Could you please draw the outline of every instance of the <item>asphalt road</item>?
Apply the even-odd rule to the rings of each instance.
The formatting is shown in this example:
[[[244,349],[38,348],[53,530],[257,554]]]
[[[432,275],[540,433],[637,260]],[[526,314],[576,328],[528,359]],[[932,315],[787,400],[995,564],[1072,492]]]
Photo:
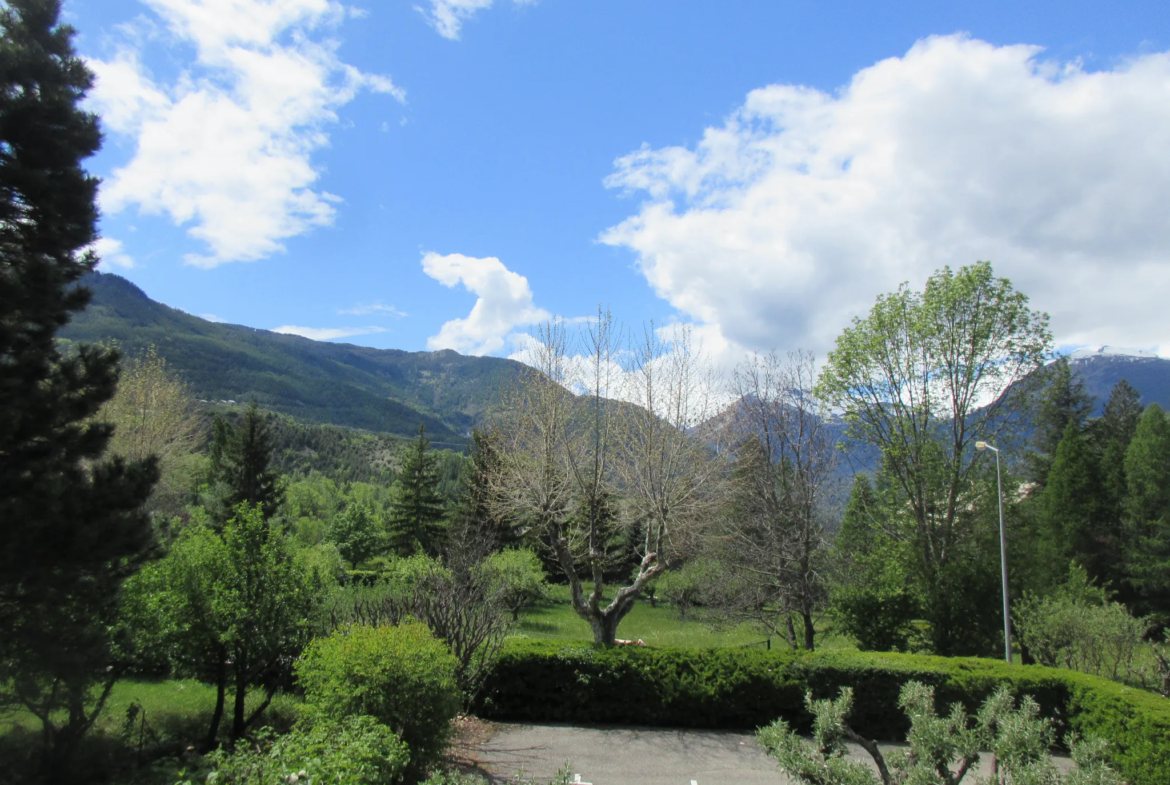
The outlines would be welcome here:
[[[567,763],[582,782],[598,785],[785,785],[789,782],[778,770],[774,761],[759,748],[751,734],[711,731],[634,728],[588,728],[559,725],[501,725],[494,726],[494,733],[471,754],[483,771],[502,778],[514,776],[520,770],[543,780],[551,778]]]
[[[759,748],[752,733],[674,729],[485,724],[474,742],[463,747],[464,758],[499,782],[509,782],[520,770],[544,783],[566,764],[583,785],[784,785],[792,785],[792,781],[779,772],[775,761]],[[966,775],[963,783],[974,783],[988,774],[989,756],[984,755],[982,762]],[[869,756],[859,747],[850,744],[849,756],[873,765]],[[1071,766],[1067,758],[1057,758],[1057,767],[1066,772]],[[898,745],[882,745],[883,752],[892,752]]]

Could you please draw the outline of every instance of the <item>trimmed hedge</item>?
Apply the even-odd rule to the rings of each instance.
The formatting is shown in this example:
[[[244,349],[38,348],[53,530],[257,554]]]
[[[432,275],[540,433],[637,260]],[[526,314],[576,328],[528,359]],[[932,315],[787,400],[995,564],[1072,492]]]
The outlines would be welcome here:
[[[849,723],[861,733],[885,740],[903,739],[909,724],[896,703],[903,683],[913,679],[934,686],[941,706],[960,701],[973,713],[1000,683],[1011,683],[1014,693],[1033,695],[1046,715],[1056,720],[1059,733],[1101,736],[1110,742],[1110,763],[1133,785],[1167,785],[1170,781],[1170,700],[1089,675],[1037,666],[1012,666],[994,660],[860,652],[817,653],[726,649],[607,647],[520,639],[509,641],[481,693],[478,710],[482,717],[509,720],[739,729],[755,729],[781,717],[806,731],[813,717],[804,709],[804,694],[810,688],[816,698],[835,697],[842,685],[854,688],[855,704]]]

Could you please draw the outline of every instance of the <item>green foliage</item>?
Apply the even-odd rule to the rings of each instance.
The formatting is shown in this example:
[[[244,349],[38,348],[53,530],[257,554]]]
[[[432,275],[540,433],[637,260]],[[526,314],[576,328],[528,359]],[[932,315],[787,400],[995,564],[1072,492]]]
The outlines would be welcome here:
[[[483,567],[486,573],[493,592],[512,613],[513,620],[517,620],[521,608],[543,599],[547,596],[548,586],[540,559],[533,551],[525,549],[508,549],[488,556]]]
[[[127,624],[136,632],[138,650],[166,656],[177,673],[217,685],[221,698],[209,730],[208,745],[213,742],[223,708],[223,694],[229,684],[234,686],[231,739],[239,738],[263,710],[246,711],[245,700],[248,687],[264,687],[269,699],[288,680],[290,664],[308,643],[325,588],[319,575],[308,571],[292,549],[288,537],[265,522],[258,508],[241,505],[219,534],[209,527],[193,525],[184,530],[165,558],[147,568],[127,586]]]
[[[1109,600],[1105,591],[1092,585],[1085,570],[1074,564],[1070,569],[1067,582],[1047,597],[1028,593],[1013,606],[1013,618],[1016,632],[1032,657],[1040,664],[1071,669],[1118,681],[1130,681],[1135,675],[1135,657],[1150,626],[1149,620],[1134,618],[1123,604]]]
[[[931,276],[920,294],[904,283],[897,292],[880,296],[867,317],[857,320],[839,336],[815,389],[829,407],[845,411],[849,438],[882,451],[882,471],[889,479],[892,507],[903,520],[889,531],[917,560],[914,577],[923,610],[931,624],[931,646],[940,654],[978,653],[988,647],[991,629],[971,629],[971,620],[988,617],[981,611],[994,585],[978,523],[968,513],[989,485],[978,481],[981,470],[974,448],[976,441],[989,441],[1002,448],[1011,423],[1021,411],[1037,379],[1029,374],[1042,367],[1051,342],[1046,315],[1029,309],[1027,296],[1014,290],[1009,280],[994,277],[990,264],[981,262],[953,271],[946,267]]]
[[[355,626],[339,630],[328,637],[315,640],[296,664],[296,675],[308,701],[328,717],[343,718],[353,714],[367,714],[391,728],[409,747],[411,759],[409,769],[412,776],[420,776],[442,756],[450,733],[450,723],[460,708],[460,698],[455,679],[457,662],[441,641],[434,638],[428,628],[420,623],[408,621],[398,626],[369,627]]]
[[[1161,785],[1170,779],[1170,700],[1092,676],[1037,666],[1012,666],[1000,661],[882,653],[765,651],[741,649],[696,650],[641,647],[612,647],[517,640],[509,642],[482,693],[479,715],[503,720],[754,729],[780,717],[802,734],[813,728],[803,700],[810,689],[815,700],[838,695],[842,687],[853,688],[852,725],[860,734],[889,740],[903,738],[911,725],[897,707],[903,684],[914,680],[935,688],[936,698],[947,703],[959,701],[972,713],[1003,683],[1017,696],[1029,695],[1038,703],[1042,717],[1059,718],[1058,738],[1070,744],[1069,733],[1108,740],[1107,760],[1132,785]]]
[[[1040,564],[1033,568],[1038,571],[1046,566],[1055,573],[1046,576],[1048,585],[1055,585],[1063,577],[1069,563],[1074,560],[1084,566],[1093,580],[1104,581],[1120,557],[1115,541],[1112,548],[1106,546],[1109,534],[1102,509],[1102,492],[1097,461],[1077,424],[1071,420],[1067,425],[1055,453],[1040,501]]]
[[[398,478],[394,486],[395,496],[390,506],[389,522],[394,549],[401,555],[410,555],[418,551],[433,554],[437,552],[448,504],[439,491],[438,457],[430,451],[424,425],[419,425],[418,438],[405,452]]]
[[[99,464],[112,436],[111,426],[92,423],[92,418],[114,394],[118,373],[118,353],[84,345],[64,357],[55,342],[58,330],[87,305],[91,293],[76,284],[99,260],[87,247],[96,240],[98,179],[83,170],[82,161],[97,152],[101,139],[97,117],[80,106],[93,82],[93,74],[73,49],[74,29],[59,23],[60,0],[12,0],[0,7],[0,518],[5,535],[0,564],[0,701],[20,703],[42,720],[46,776],[63,782],[75,748],[97,718],[108,692],[123,669],[111,637],[120,585],[149,556],[155,540],[149,518],[141,509],[159,476],[154,458],[127,462],[117,457]]]
[[[1042,377],[1044,388],[1036,397],[1035,408],[1029,419],[1032,427],[1031,445],[1033,449],[1023,456],[1026,468],[1025,479],[1043,489],[1056,456],[1058,447],[1065,434],[1067,427],[1071,424],[1079,434],[1085,432],[1088,418],[1092,412],[1096,400],[1086,392],[1084,381],[1080,376],[1073,373],[1067,357],[1061,356],[1037,373]]]
[[[264,417],[253,399],[240,426],[234,426],[225,419],[217,417],[213,423],[212,440],[209,448],[210,464],[210,483],[218,493],[217,506],[210,512],[219,520],[226,520],[240,504],[256,505],[265,519],[270,519],[277,511],[284,496],[279,473],[272,467],[273,447]]]
[[[836,700],[813,701],[811,694],[806,696],[806,705],[815,718],[812,743],[806,741],[792,731],[788,723],[780,719],[757,731],[757,739],[767,752],[778,760],[781,770],[797,780],[815,785],[872,785],[875,776],[864,763],[846,757],[844,722],[852,707],[853,691],[846,686]]]
[[[702,558],[686,563],[681,569],[667,571],[656,579],[654,589],[664,600],[671,603],[679,618],[684,619],[693,607],[703,602],[704,596],[719,580],[720,571],[718,563],[710,559]]]
[[[376,553],[382,548],[383,542],[382,527],[374,519],[369,509],[363,504],[350,504],[344,512],[333,517],[326,530],[326,537],[337,546],[338,552],[356,569],[357,565]]]
[[[1143,611],[1156,613],[1163,624],[1170,620],[1170,423],[1160,406],[1152,403],[1143,413],[1125,455],[1125,474],[1127,482],[1127,494],[1124,502],[1127,530],[1127,562],[1130,583],[1139,591],[1139,606]]]
[[[239,785],[279,785],[325,783],[332,785],[390,785],[401,782],[409,757],[407,746],[387,727],[370,716],[354,715],[337,720],[319,719],[306,722],[292,732],[281,735],[262,733],[256,743],[238,747],[234,750],[222,749],[208,754],[181,785],[194,785],[199,782]]]
[[[830,604],[835,624],[839,631],[853,638],[862,651],[907,651],[919,609],[908,571],[904,545],[882,535],[886,517],[886,508],[879,500],[867,475],[860,474],[855,477],[853,488],[844,512],[840,529],[833,546],[836,565]]]
[[[1019,785],[1079,785],[1089,783],[1120,785],[1120,780],[1103,760],[1104,745],[1099,741],[1073,744],[1073,755],[1077,770],[1062,778],[1048,753],[1055,739],[1051,719],[1040,717],[1040,706],[1026,695],[1017,707],[1008,686],[1001,686],[983,703],[973,726],[962,703],[952,703],[948,716],[939,716],[935,709],[934,688],[912,680],[902,687],[898,702],[910,721],[906,748],[892,752],[888,760],[872,741],[859,736],[848,724],[853,692],[843,687],[837,700],[814,701],[809,693],[805,704],[814,717],[814,743],[803,740],[782,719],[759,731],[757,737],[787,775],[809,785],[917,785],[958,785],[978,759],[981,747],[991,748],[995,763],[990,784],[1009,782]],[[845,738],[858,742],[877,764],[877,776],[868,766],[846,758]]]

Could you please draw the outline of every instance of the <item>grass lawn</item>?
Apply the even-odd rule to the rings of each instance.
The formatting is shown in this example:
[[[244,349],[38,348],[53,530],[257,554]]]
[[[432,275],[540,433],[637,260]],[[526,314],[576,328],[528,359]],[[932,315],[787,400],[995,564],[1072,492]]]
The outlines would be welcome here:
[[[117,781],[151,783],[155,781],[145,769],[128,778],[127,767],[134,766],[140,746],[145,755],[144,764],[152,755],[152,751],[168,751],[172,754],[201,741],[206,736],[215,703],[214,687],[188,680],[141,681],[124,679],[115,685],[105,707],[79,753],[79,765],[82,769],[101,773],[94,778],[99,780],[112,775]],[[0,712],[0,771],[29,772],[36,767],[30,756],[39,746],[40,720],[25,711]],[[257,723],[286,730],[296,718],[299,699],[279,693]],[[229,693],[220,730],[221,739],[230,730],[232,697]],[[248,699],[249,712],[262,700],[263,694],[258,691]],[[140,707],[132,728],[128,724],[129,709],[134,704]],[[22,782],[19,775],[14,774],[15,782]]]
[[[699,615],[689,615],[686,620],[680,620],[671,604],[659,601],[654,608],[644,599],[639,599],[632,610],[618,626],[618,638],[634,640],[641,639],[648,645],[705,648],[762,644],[767,636],[747,624],[728,630],[714,630],[703,623]],[[519,622],[511,633],[513,637],[570,641],[592,641],[592,633],[587,623],[578,617],[570,606],[568,586],[555,585],[551,587],[549,601],[521,610]],[[829,649],[854,648],[852,641],[839,637],[820,635],[817,641],[818,648]],[[773,638],[772,647],[787,647],[785,640]]]

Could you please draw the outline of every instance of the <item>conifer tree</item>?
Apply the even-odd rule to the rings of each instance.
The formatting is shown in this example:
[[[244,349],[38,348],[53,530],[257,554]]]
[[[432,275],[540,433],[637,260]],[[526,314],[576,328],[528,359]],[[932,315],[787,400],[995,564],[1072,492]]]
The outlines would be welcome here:
[[[96,180],[80,164],[100,148],[98,118],[78,108],[94,78],[72,47],[73,28],[59,24],[60,0],[10,0],[0,8],[0,522],[5,540],[0,551],[0,686],[44,724],[46,777],[55,782],[68,780],[67,764],[79,741],[93,723],[119,671],[110,636],[121,584],[151,552],[154,538],[148,517],[141,509],[159,475],[154,459],[100,461],[111,437],[111,426],[87,422],[114,393],[118,374],[117,353],[85,345],[74,355],[63,358],[55,342],[55,332],[88,303],[89,292],[76,283],[99,262],[88,246],[96,240]]]
[[[1122,518],[1122,502],[1126,494],[1125,454],[1134,435],[1143,410],[1138,391],[1123,379],[1114,386],[1100,418],[1093,423],[1090,431],[1091,443],[1099,458],[1101,469],[1103,500],[1107,514],[1118,527]]]
[[[1034,430],[1031,442],[1033,450],[1025,455],[1027,473],[1025,478],[1041,487],[1045,485],[1059,446],[1070,423],[1074,424],[1078,432],[1084,432],[1087,420],[1093,409],[1095,401],[1086,391],[1083,380],[1073,373],[1067,357],[1061,356],[1042,371],[1048,380],[1032,418]]]
[[[268,520],[275,514],[283,498],[279,472],[272,467],[273,446],[268,427],[259,411],[257,402],[253,400],[246,411],[243,421],[237,428],[218,416],[213,424],[212,443],[210,449],[212,483],[218,485],[221,496],[214,514],[221,524],[234,514],[236,507],[241,504],[259,505],[264,519]]]
[[[1127,533],[1127,563],[1130,583],[1138,590],[1140,597],[1138,605],[1141,612],[1155,612],[1165,620],[1170,620],[1170,424],[1160,406],[1152,403],[1142,414],[1125,457],[1125,471],[1127,482],[1127,494],[1124,503]]]
[[[395,495],[390,505],[389,521],[395,550],[404,556],[420,551],[434,555],[437,549],[446,513],[446,503],[439,491],[438,459],[429,449],[429,441],[425,435],[425,426],[420,424],[418,439],[411,443],[405,452],[403,463],[394,487]]]
[[[1075,561],[1085,568],[1090,578],[1099,583],[1115,578],[1114,567],[1119,561],[1118,543],[1110,537],[1101,515],[1101,486],[1097,463],[1075,420],[1069,420],[1055,454],[1040,503],[1041,551],[1040,567],[1049,569],[1052,573],[1046,576],[1048,585],[1054,585],[1067,576],[1069,561]]]

